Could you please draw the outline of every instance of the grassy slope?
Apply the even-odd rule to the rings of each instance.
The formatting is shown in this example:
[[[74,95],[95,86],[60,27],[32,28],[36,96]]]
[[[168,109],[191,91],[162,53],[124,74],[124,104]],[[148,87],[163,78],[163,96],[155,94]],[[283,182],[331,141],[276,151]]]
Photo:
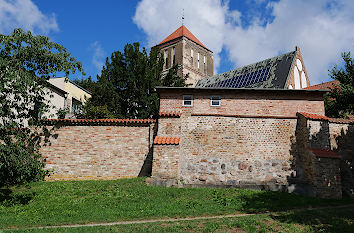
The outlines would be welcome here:
[[[296,212],[292,212],[276,214],[263,214],[255,216],[206,220],[165,223],[134,224],[128,225],[107,226],[91,227],[65,228],[20,230],[15,232],[39,233],[50,232],[65,232],[67,233],[82,232],[88,233],[93,232],[149,232],[153,233],[158,232],[164,233],[165,232],[287,232],[292,233],[297,232],[301,233],[314,232],[354,232],[354,210],[351,208],[342,208],[344,209],[326,210],[317,210]]]
[[[32,183],[30,189],[24,186],[13,189],[13,193],[9,194],[4,190],[0,191],[0,229],[11,227],[19,227],[45,225],[57,225],[74,223],[107,222],[132,219],[143,219],[167,217],[177,217],[211,215],[228,214],[238,212],[257,212],[281,210],[299,207],[339,204],[354,203],[354,199],[332,200],[326,200],[315,198],[304,197],[278,192],[269,192],[231,189],[183,188],[168,188],[145,185],[143,178],[108,181],[81,181]]]

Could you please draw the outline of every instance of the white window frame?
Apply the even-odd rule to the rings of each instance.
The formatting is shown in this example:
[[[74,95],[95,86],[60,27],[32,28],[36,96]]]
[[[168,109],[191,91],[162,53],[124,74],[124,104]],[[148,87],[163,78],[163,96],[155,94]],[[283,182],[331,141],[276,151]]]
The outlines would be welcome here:
[[[193,49],[191,49],[191,61],[193,67]]]
[[[174,66],[176,62],[175,59],[175,47],[172,48],[172,54],[173,52],[172,57],[173,60],[172,63]]]
[[[206,70],[206,57],[204,55],[204,64],[203,69],[204,67],[204,73],[208,72]]]
[[[200,67],[200,63],[199,65],[200,61],[199,57],[199,53],[198,51],[197,58],[198,61],[197,66],[198,70]]]
[[[167,69],[169,67],[168,64],[169,63],[168,56],[168,51],[166,48],[164,56],[165,60],[165,68]]]
[[[183,95],[182,104],[183,107],[193,107],[193,95]],[[190,101],[191,103],[190,105],[186,104],[185,105],[185,101]]]
[[[221,105],[221,97],[216,95],[212,96],[210,98],[210,106],[213,107],[220,107]],[[214,105],[213,102],[214,101],[218,101],[218,105]]]

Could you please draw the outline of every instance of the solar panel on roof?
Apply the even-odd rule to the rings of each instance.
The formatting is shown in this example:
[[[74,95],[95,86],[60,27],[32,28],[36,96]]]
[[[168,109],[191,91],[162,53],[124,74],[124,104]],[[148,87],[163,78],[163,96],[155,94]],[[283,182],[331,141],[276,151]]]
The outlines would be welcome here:
[[[234,88],[245,87],[250,86],[257,83],[262,82],[267,80],[270,68],[266,67],[267,68],[260,69],[256,71],[250,72],[230,78],[211,84],[207,85],[206,87],[227,88]]]

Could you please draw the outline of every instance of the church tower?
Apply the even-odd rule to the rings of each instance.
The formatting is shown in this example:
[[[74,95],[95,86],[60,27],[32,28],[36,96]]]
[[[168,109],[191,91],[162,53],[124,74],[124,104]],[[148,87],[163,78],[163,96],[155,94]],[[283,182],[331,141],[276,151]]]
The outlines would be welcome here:
[[[160,43],[157,45],[160,49],[164,57],[164,72],[166,73],[173,65],[178,64],[179,68],[178,71],[178,75],[183,77],[189,73],[189,78],[186,80],[187,84],[192,84],[193,87],[199,80],[209,76],[213,76],[214,67],[213,66],[213,52],[204,46],[184,25],[182,25]]]

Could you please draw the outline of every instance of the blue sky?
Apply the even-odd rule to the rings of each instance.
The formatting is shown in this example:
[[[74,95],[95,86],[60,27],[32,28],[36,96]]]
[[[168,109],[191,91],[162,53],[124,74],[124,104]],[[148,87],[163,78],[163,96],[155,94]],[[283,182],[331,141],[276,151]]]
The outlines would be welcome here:
[[[354,40],[354,0],[315,0],[311,1],[301,0],[281,0],[275,1],[259,0],[231,1],[207,0],[142,0],[138,1],[130,0],[75,1],[63,0],[59,1],[37,0],[0,0],[0,33],[9,34],[14,28],[19,27],[32,31],[37,34],[45,34],[52,40],[65,46],[83,65],[85,72],[93,77],[100,73],[101,67],[105,60],[113,51],[122,50],[126,43],[140,42],[144,46],[148,48],[161,41],[181,25],[182,8],[185,15],[185,24],[198,39],[214,52],[215,68],[216,73],[223,72],[286,52],[294,50],[296,45],[300,46],[308,73],[312,84],[330,80],[328,76],[328,69],[341,62],[340,52],[353,50]],[[73,74],[70,78],[81,77]]]

